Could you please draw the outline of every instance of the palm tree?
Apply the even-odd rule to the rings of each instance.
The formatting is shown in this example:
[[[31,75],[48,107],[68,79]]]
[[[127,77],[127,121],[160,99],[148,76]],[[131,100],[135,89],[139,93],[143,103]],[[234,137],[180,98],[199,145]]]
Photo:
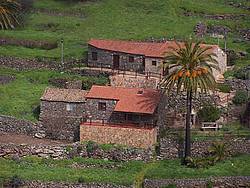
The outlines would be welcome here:
[[[0,0],[0,25],[1,29],[6,29],[13,28],[17,25],[19,24],[18,17],[18,13],[20,12],[21,8],[20,4],[17,1],[13,0]]]
[[[184,43],[176,43],[176,46],[171,48],[170,52],[166,54],[164,68],[169,70],[169,74],[164,77],[160,84],[161,87],[168,93],[176,89],[177,93],[184,92],[186,93],[186,121],[185,140],[185,144],[184,163],[191,155],[191,144],[190,125],[192,105],[192,100],[194,96],[199,92],[203,93],[207,93],[209,90],[213,90],[216,86],[216,82],[211,69],[218,69],[218,63],[216,59],[217,55],[212,52],[212,48],[204,45],[199,42],[194,44],[192,41],[188,41]]]

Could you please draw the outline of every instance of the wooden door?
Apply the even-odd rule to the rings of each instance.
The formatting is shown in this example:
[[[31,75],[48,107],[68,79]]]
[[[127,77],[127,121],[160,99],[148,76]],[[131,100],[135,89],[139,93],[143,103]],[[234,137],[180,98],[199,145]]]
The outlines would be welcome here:
[[[113,68],[115,69],[119,69],[120,56],[118,55],[113,55]]]

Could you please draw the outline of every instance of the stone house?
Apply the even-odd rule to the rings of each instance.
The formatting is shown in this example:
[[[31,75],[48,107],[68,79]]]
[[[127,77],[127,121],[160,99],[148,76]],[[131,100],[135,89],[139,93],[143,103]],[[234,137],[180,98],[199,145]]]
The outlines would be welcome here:
[[[161,96],[160,91],[153,89],[130,88],[103,86],[93,86],[85,97],[86,99],[86,108],[87,122],[83,122],[80,127],[80,140],[83,141],[92,140],[101,143],[113,143],[146,148],[151,147],[156,143],[157,133],[157,109]]]
[[[61,139],[74,141],[79,140],[79,126],[81,122],[85,121],[86,117],[85,112],[85,96],[87,92],[83,90],[77,89],[69,89],[51,88],[47,88],[44,92],[41,98],[40,111],[40,121],[42,124],[47,136],[54,139]]]
[[[93,39],[88,42],[88,67],[98,67],[114,69],[130,71],[141,73],[145,74],[150,73],[153,75],[164,75],[168,71],[163,69],[164,57],[165,53],[169,52],[173,47],[177,49],[177,44],[173,41],[159,42],[141,42],[129,41],[109,40],[105,40]],[[227,57],[221,48],[217,45],[208,45],[204,44],[201,46],[207,47],[211,47],[212,52],[216,54],[219,64],[220,71],[214,70],[214,75],[217,80],[223,79],[223,74],[226,70],[227,64]],[[183,43],[180,44],[183,45]]]

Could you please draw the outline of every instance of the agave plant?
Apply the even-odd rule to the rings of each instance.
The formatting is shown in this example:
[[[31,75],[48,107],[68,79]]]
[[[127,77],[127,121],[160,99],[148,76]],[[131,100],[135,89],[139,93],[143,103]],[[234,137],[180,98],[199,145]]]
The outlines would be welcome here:
[[[8,29],[12,28],[12,29],[17,25],[19,24],[18,16],[19,12],[20,14],[21,6],[17,1],[13,0],[0,0],[0,28],[3,29]]]
[[[209,152],[213,154],[215,158],[215,161],[220,161],[224,159],[226,155],[226,147],[224,142],[214,142],[209,149]]]

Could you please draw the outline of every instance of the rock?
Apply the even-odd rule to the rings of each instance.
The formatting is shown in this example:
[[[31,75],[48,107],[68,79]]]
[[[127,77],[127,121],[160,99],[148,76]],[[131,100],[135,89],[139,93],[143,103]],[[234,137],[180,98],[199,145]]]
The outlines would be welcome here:
[[[35,137],[41,139],[46,137],[46,134],[44,133],[37,133],[36,132]]]

